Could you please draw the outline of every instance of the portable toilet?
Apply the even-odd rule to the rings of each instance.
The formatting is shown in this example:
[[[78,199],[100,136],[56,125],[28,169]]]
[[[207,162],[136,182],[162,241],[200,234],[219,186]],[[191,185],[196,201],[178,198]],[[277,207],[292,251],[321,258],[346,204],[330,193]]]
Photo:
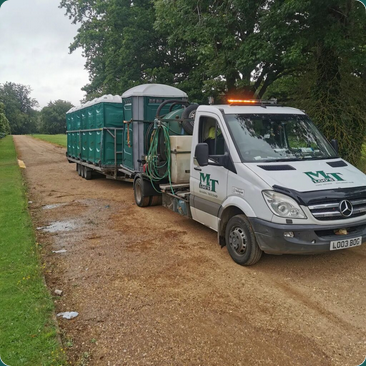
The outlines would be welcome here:
[[[123,165],[135,171],[140,171],[140,163],[138,162],[145,153],[144,148],[145,135],[149,124],[153,122],[155,118],[157,109],[162,102],[169,99],[188,100],[187,94],[179,89],[171,86],[160,84],[144,84],[131,88],[122,94],[122,101],[125,121],[131,121],[126,129],[124,139],[129,142],[124,144]],[[162,109],[161,114],[166,114],[169,110],[169,104]]]

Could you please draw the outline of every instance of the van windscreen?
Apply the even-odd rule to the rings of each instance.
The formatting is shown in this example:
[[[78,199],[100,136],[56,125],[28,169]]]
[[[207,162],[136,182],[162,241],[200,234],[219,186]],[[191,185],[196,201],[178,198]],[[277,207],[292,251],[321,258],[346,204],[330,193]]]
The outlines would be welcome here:
[[[306,115],[288,114],[228,114],[225,116],[232,137],[243,162],[303,160],[335,158],[338,157],[336,153],[332,147]]]

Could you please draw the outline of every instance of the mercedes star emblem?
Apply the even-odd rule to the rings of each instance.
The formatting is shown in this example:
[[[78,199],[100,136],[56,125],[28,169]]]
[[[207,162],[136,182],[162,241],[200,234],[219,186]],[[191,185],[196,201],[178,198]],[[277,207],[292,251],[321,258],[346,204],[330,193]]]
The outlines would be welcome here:
[[[340,202],[339,206],[339,210],[342,216],[345,217],[349,217],[351,216],[353,212],[353,208],[352,204],[348,201],[346,200],[344,200]]]

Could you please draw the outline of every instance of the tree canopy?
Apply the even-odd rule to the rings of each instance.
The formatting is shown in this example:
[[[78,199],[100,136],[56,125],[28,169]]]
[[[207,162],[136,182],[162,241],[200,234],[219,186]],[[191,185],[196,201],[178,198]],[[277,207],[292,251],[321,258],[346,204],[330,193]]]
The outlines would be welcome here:
[[[0,103],[0,137],[4,135],[10,134],[10,127],[9,122],[5,115],[4,110],[5,107],[3,103]]]
[[[89,72],[91,82],[83,88],[87,93],[87,98],[90,99],[107,93],[118,94],[138,84],[150,82],[158,82],[170,84],[176,82],[174,75],[176,70],[188,69],[184,62],[180,62],[176,56],[169,53],[166,43],[166,38],[159,32],[154,30],[155,10],[152,2],[143,0],[132,1],[124,0],[112,0],[105,2],[90,0],[81,2],[77,0],[62,0],[61,5],[66,11],[73,23],[79,23],[80,27],[74,41],[69,48],[71,52],[77,48],[81,48],[86,59],[86,68]]]
[[[339,141],[342,155],[352,162],[356,162],[365,132],[365,107],[362,98],[366,90],[366,46],[366,15],[362,4],[352,0],[199,0],[150,0],[111,0],[107,2],[96,0],[61,0],[61,5],[74,23],[81,24],[78,33],[70,47],[71,51],[81,47],[86,58],[86,67],[89,72],[90,83],[84,87],[88,99],[107,93],[119,94],[135,85],[148,82],[159,82],[177,86],[187,92],[193,101],[206,102],[206,96],[214,96],[217,100],[228,94],[253,95],[257,97],[272,96],[306,110],[329,139],[336,137]]]
[[[278,15],[282,18],[289,15],[293,20],[296,14],[304,14],[301,21],[305,25],[300,33],[293,33],[291,50],[295,68],[288,76],[274,83],[270,89],[269,96],[275,96],[279,97],[278,93],[291,104],[305,110],[315,120],[322,131],[329,139],[336,138],[339,142],[341,156],[353,163],[357,163],[366,130],[366,110],[363,96],[366,91],[366,70],[365,66],[366,58],[366,13],[360,4],[352,0],[320,0],[302,1],[291,1],[291,6],[286,2],[275,2],[276,12],[268,15],[273,25]]]
[[[41,133],[50,134],[62,134],[66,133],[66,127],[65,116],[67,111],[74,106],[69,102],[61,100],[57,100],[53,102],[51,100],[46,107],[41,110],[41,120],[39,130]]]
[[[9,122],[10,128],[12,134],[22,134],[31,133],[36,131],[36,111],[32,108],[38,106],[38,102],[30,96],[31,92],[31,87],[10,82],[0,84],[0,102],[4,104],[4,113]]]

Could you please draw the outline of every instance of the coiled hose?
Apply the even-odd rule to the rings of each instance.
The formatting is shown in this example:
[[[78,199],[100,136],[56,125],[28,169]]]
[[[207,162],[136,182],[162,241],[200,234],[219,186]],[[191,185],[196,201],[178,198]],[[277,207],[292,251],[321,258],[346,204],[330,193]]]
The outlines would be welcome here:
[[[149,179],[154,189],[159,193],[161,193],[155,187],[154,183],[159,182],[164,179],[168,179],[172,192],[173,192],[171,181],[171,148],[170,141],[169,128],[163,124],[159,124],[153,131],[151,135],[150,142],[150,146],[148,151],[146,160],[147,164],[147,168],[145,173]],[[162,139],[160,137],[162,133]]]

